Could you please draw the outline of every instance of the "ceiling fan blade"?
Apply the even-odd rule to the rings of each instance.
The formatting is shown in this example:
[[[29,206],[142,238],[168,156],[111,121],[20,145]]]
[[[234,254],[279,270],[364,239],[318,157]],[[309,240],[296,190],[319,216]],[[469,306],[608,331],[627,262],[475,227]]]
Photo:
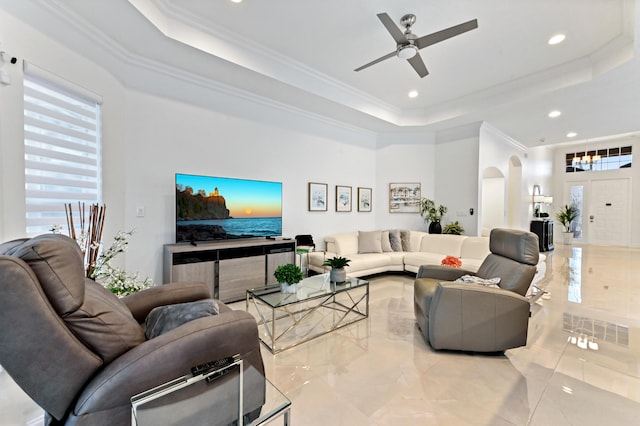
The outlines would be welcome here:
[[[418,38],[414,41],[419,50],[420,49],[437,43],[474,29],[478,28],[477,18],[452,27]]]
[[[404,44],[408,42],[407,38],[397,25],[392,20],[387,13],[378,13],[377,16],[396,42],[398,44]]]
[[[357,68],[353,71],[357,71],[356,72],[369,67],[382,61],[388,59],[397,55],[397,51],[394,51],[373,61]]]
[[[419,53],[416,54],[416,55],[411,58],[407,60],[418,74],[422,78],[429,74],[429,73]]]

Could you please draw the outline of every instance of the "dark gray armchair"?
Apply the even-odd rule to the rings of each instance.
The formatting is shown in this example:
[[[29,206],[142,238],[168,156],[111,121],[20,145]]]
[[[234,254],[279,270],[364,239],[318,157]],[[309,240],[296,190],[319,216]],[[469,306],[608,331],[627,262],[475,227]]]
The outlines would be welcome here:
[[[260,350],[256,320],[246,312],[232,310],[218,301],[219,314],[196,319],[149,340],[145,338],[144,319],[153,307],[209,299],[211,295],[206,286],[198,283],[180,283],[159,286],[119,299],[95,282],[84,277],[83,261],[77,244],[66,236],[49,234],[0,244],[0,363],[20,387],[46,411],[47,424],[100,425],[125,425],[131,422],[131,396],[190,373],[191,367],[239,354],[245,362],[245,388],[252,391],[244,399],[245,412],[259,410],[265,398],[264,368]],[[225,411],[225,398],[221,398],[220,414]]]
[[[535,234],[519,230],[493,229],[490,235],[490,253],[475,273],[456,268],[424,265],[419,269],[414,285],[414,308],[417,323],[425,338],[433,348],[479,352],[495,352],[526,345],[530,302],[525,296],[535,274],[539,256],[538,239]],[[474,275],[483,279],[500,278],[499,288],[454,281],[464,275]]]

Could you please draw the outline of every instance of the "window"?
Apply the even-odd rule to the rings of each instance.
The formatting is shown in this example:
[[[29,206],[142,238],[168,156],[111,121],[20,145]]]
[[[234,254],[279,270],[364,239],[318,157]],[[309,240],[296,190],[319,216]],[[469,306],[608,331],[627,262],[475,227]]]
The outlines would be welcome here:
[[[56,224],[66,230],[65,204],[70,203],[74,206],[74,214],[78,212],[78,202],[88,205],[101,202],[101,142],[100,131],[101,99],[83,89],[33,66],[25,63],[24,90],[24,140],[25,162],[26,226],[27,236],[48,232]]]
[[[624,168],[630,168],[632,165],[632,146],[620,147],[604,149],[591,150],[565,154],[565,169],[567,173],[590,171],[612,170]]]
[[[583,218],[582,213],[584,210],[584,186],[580,184],[571,185],[569,190],[570,196],[570,205],[576,206],[578,210],[578,216],[574,219],[573,224],[573,237],[577,239],[582,238],[583,224]]]

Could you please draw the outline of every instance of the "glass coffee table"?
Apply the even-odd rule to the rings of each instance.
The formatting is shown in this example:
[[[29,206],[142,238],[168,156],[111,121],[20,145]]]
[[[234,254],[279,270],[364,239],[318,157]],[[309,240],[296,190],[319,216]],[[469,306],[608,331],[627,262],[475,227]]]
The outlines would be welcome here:
[[[299,284],[297,293],[281,293],[279,285],[247,290],[246,301],[246,310],[255,315],[258,322],[260,339],[267,347],[274,354],[368,317],[369,311],[369,281],[349,277],[345,283],[337,284],[329,281],[329,274],[322,274],[303,279]]]

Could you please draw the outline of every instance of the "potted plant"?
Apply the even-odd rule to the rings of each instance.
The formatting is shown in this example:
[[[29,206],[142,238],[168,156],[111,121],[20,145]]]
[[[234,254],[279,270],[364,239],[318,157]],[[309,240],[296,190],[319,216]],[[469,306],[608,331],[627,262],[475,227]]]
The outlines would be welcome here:
[[[429,223],[429,233],[442,233],[442,228],[440,222],[443,216],[447,211],[447,207],[440,205],[436,207],[435,203],[432,199],[423,198],[420,202],[420,212],[426,222]]]
[[[464,233],[464,229],[462,225],[457,221],[456,221],[446,225],[443,230],[443,233],[446,234],[462,235]]]
[[[330,272],[330,281],[337,283],[342,283],[346,281],[346,271],[344,268],[349,265],[350,260],[343,257],[335,256],[335,257],[328,259],[324,262],[322,266],[328,266],[332,268]]]
[[[286,293],[295,293],[297,290],[297,284],[303,279],[303,275],[301,269],[294,264],[285,264],[277,267],[274,272],[274,276],[279,283],[281,288],[281,292]]]
[[[567,204],[556,214],[556,218],[561,222],[564,228],[563,237],[564,235],[564,244],[571,244],[573,237],[573,222],[579,215],[579,210],[577,206],[573,204]]]

